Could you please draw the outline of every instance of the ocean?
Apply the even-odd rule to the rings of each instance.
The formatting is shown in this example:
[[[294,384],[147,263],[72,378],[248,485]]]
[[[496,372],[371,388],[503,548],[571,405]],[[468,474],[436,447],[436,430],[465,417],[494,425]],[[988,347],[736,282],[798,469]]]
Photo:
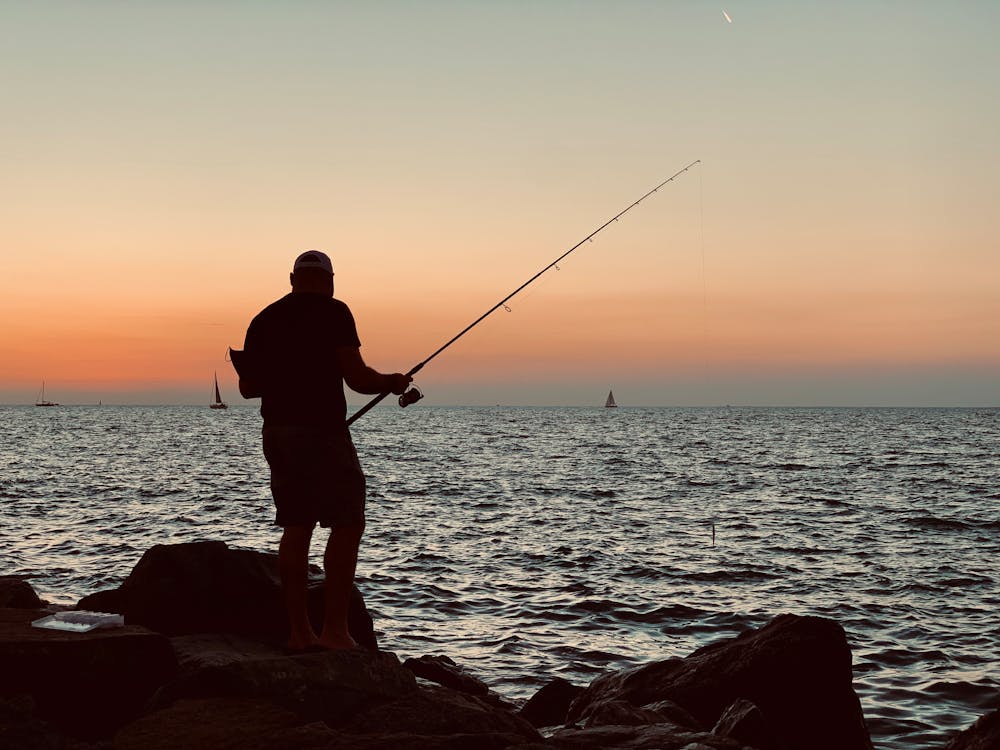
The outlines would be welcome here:
[[[854,682],[877,749],[941,748],[949,736],[1000,704],[1000,481],[1000,409],[743,408],[449,408],[418,405],[405,410],[379,406],[352,429],[369,480],[368,523],[357,574],[383,647],[401,657],[446,653],[509,699],[525,699],[556,675],[582,685],[607,671],[680,655],[788,612],[829,617],[844,626],[853,652]],[[84,594],[119,585],[146,549],[155,544],[212,539],[263,551],[277,550],[257,408],[73,406],[44,409],[0,406],[0,574],[26,575],[44,600],[71,605]],[[320,563],[322,543],[314,541],[313,562]]]

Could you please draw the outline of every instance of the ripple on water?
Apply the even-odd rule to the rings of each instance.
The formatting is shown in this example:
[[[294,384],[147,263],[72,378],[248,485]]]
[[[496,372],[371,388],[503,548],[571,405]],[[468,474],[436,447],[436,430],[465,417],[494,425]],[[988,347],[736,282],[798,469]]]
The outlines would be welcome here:
[[[444,652],[514,698],[523,699],[556,674],[580,685],[609,670],[687,653],[788,611],[830,617],[842,623],[853,649],[855,682],[876,746],[883,750],[934,749],[997,702],[996,653],[1000,652],[1000,547],[995,464],[1000,418],[985,410],[759,409],[621,409],[613,416],[596,409],[375,409],[355,426],[354,437],[370,480],[368,523],[358,576],[384,646],[405,656]],[[0,452],[0,571],[27,575],[43,597],[62,604],[121,582],[144,550],[157,543],[211,538],[271,552],[277,544],[255,409],[234,408],[210,420],[203,408],[71,407],[47,415],[30,408],[4,408],[6,450]]]

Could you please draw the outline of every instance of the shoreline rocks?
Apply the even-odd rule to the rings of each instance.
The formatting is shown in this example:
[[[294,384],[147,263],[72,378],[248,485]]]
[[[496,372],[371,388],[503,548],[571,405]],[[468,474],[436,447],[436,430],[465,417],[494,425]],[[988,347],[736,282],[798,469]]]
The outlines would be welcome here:
[[[442,654],[401,661],[393,653],[379,649],[362,596],[356,591],[351,623],[352,635],[366,639],[366,649],[289,655],[283,652],[283,614],[274,555],[231,549],[219,541],[152,547],[119,588],[82,598],[79,608],[124,613],[126,627],[80,633],[36,629],[30,623],[46,614],[17,582],[10,587],[17,595],[0,601],[30,604],[0,609],[0,750],[154,750],[171,748],[425,750],[545,750],[631,749],[696,750],[871,750],[872,746],[852,680],[850,651],[842,627],[825,618],[779,615],[764,627],[705,646],[686,657],[653,662],[601,676],[583,687],[555,678],[521,707],[493,693],[482,680]],[[947,750],[993,747],[1000,732],[1000,712],[994,712],[954,739]]]
[[[705,727],[715,727],[734,703],[741,700],[758,708],[761,732],[750,733],[756,738],[764,734],[773,736],[772,747],[807,747],[816,750],[873,750],[858,698],[852,687],[851,653],[842,626],[824,618],[785,614],[777,617],[762,628],[702,648],[683,659],[673,658],[597,678],[573,703],[566,719],[569,724],[586,718],[608,700],[622,700],[637,707],[668,699],[686,710]]]
[[[944,750],[996,750],[1000,745],[1000,708],[981,717],[971,726],[957,735],[950,741]]]
[[[19,576],[0,576],[0,608],[41,608],[43,604],[30,584]]]
[[[154,693],[177,673],[177,661],[168,637],[143,628],[130,626],[80,634],[31,627],[31,622],[45,615],[45,610],[0,608],[0,698],[29,697],[36,716],[51,724],[61,732],[84,739],[95,739],[107,736],[123,724],[139,716]]]
[[[276,554],[230,548],[222,541],[204,541],[181,544],[157,545],[146,551],[120,587],[91,594],[78,601],[77,609],[124,614],[127,624],[140,625],[169,636],[208,632],[221,632],[263,637],[278,642],[284,641],[286,629]],[[355,585],[348,615],[350,632],[359,644],[371,649],[378,648],[373,624],[361,594]],[[323,599],[322,570],[310,566],[309,602],[310,616],[318,630],[322,625]]]
[[[534,726],[540,728],[563,724],[572,702],[584,691],[583,687],[574,685],[562,678],[556,677],[535,693],[523,706],[519,714]]]

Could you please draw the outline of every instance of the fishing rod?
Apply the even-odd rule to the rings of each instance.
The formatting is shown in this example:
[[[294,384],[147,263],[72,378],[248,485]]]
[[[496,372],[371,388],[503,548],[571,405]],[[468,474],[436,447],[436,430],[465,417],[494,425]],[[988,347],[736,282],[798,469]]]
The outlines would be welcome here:
[[[609,225],[615,222],[646,199],[696,165],[701,163],[700,159],[689,164],[656,186],[589,234],[531,277],[454,336],[425,359],[409,370],[406,375],[411,377],[418,372],[426,365],[499,308],[504,307],[508,301],[581,246],[592,239]],[[378,395],[367,403],[345,422],[348,427],[389,395],[388,391]],[[405,407],[419,400],[424,395],[414,386],[399,396],[398,402],[401,407]]]

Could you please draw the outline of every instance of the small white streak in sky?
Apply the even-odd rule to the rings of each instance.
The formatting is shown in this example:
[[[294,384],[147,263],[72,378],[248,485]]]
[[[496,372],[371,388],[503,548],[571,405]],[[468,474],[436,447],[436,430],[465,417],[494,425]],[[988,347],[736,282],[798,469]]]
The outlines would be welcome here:
[[[732,23],[732,19],[731,18],[725,9],[721,9],[724,17],[727,22],[731,24]]]

